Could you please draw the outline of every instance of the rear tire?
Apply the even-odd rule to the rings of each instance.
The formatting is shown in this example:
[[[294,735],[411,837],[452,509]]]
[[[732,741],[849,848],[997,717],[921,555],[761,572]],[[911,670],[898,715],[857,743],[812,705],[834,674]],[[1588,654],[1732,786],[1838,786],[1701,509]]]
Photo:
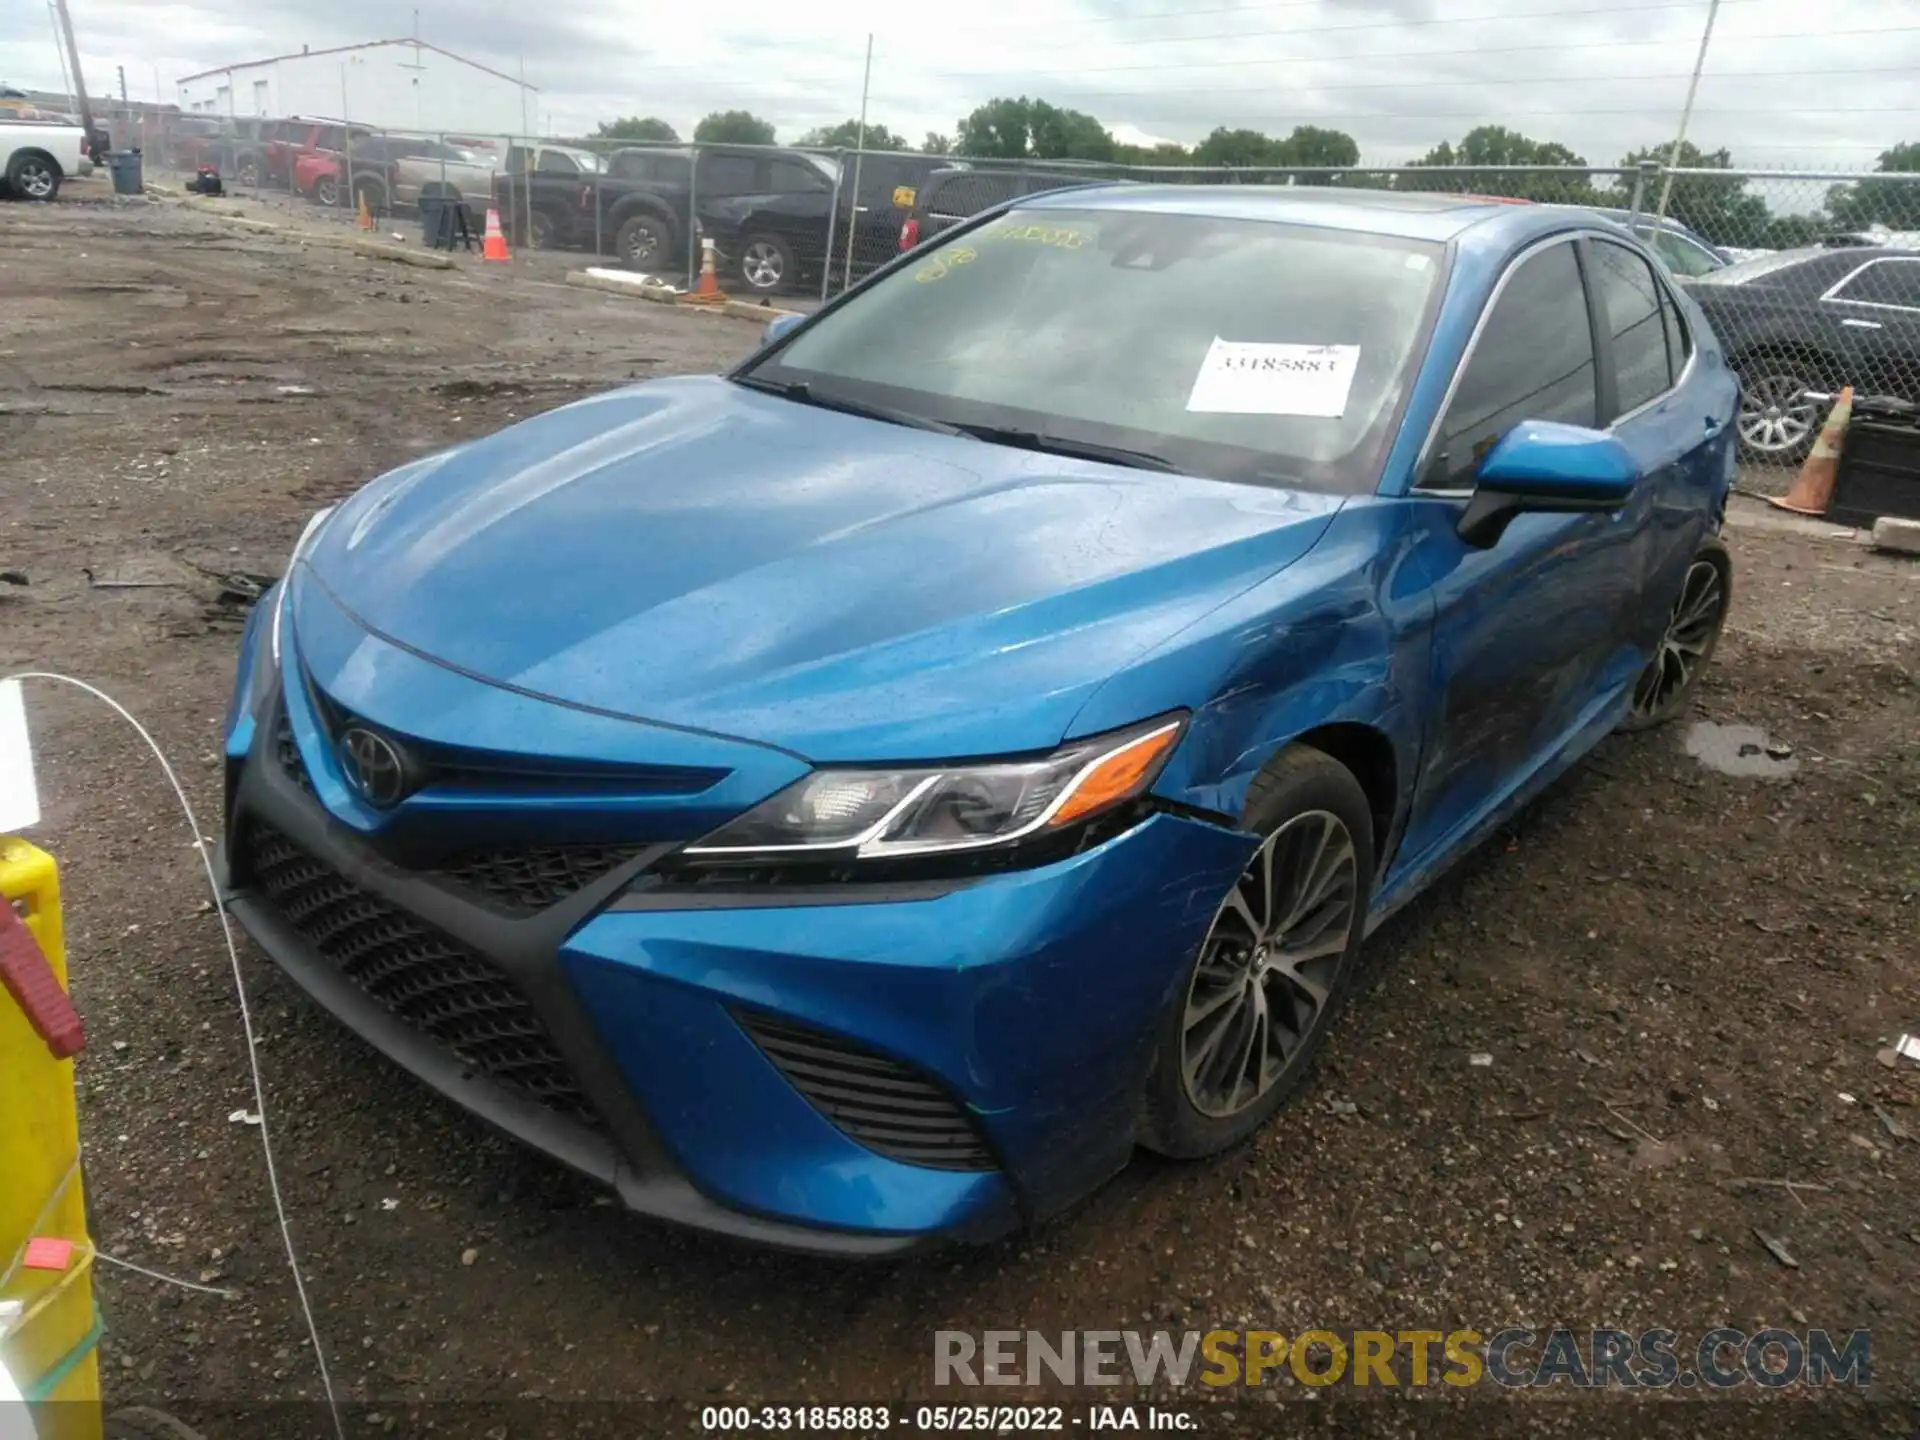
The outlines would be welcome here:
[[[615,239],[615,252],[624,266],[639,271],[657,271],[668,265],[671,248],[671,236],[664,222],[653,215],[635,215],[620,224]]]
[[[1142,1145],[1179,1159],[1211,1155],[1234,1145],[1265,1123],[1298,1087],[1353,985],[1372,887],[1374,848],[1371,806],[1361,785],[1345,766],[1320,750],[1296,744],[1272,759],[1249,788],[1240,827],[1265,839],[1223,900],[1164,1017],[1143,1107]]]
[[[1730,609],[1733,591],[1731,559],[1725,544],[1717,538],[1708,538],[1691,562],[1654,655],[1635,683],[1630,711],[1617,728],[1629,734],[1663,725],[1685,712],[1700,675],[1711,661]]]
[[[46,155],[30,151],[15,154],[8,166],[5,177],[10,190],[16,197],[33,202],[49,203],[57,198],[63,180],[59,166]]]
[[[781,237],[770,234],[756,234],[748,237],[742,248],[740,264],[741,277],[746,286],[757,293],[768,294],[778,293],[797,281],[797,263],[791,246]]]

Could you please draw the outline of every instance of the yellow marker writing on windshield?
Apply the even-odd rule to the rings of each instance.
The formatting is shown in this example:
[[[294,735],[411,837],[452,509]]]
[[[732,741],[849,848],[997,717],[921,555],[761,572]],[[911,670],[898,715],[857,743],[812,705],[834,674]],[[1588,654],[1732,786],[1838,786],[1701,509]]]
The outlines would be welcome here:
[[[916,283],[928,283],[942,279],[954,268],[970,263],[977,258],[977,251],[967,247],[960,247],[947,251],[943,251],[928,263],[915,271]]]
[[[989,233],[996,238],[1043,244],[1062,249],[1077,249],[1083,247],[1088,238],[1085,232],[1069,228],[1026,224],[1011,224]]]

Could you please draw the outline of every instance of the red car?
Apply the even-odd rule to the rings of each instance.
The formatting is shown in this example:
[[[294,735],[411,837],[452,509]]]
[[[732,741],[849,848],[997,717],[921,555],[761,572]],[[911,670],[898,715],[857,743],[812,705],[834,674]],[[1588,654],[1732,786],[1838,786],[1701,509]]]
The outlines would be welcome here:
[[[239,179],[243,185],[274,184],[305,192],[297,182],[294,171],[300,157],[318,152],[336,153],[344,149],[350,135],[355,146],[371,139],[371,132],[362,127],[321,120],[291,119],[266,123],[259,149],[259,173],[250,175],[243,160]]]

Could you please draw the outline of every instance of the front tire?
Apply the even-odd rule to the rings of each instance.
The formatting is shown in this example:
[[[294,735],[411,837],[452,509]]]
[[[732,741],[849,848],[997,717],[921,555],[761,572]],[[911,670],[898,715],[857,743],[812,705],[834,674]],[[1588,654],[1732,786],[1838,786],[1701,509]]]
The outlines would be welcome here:
[[[313,184],[311,196],[315,203],[328,208],[333,208],[338,205],[341,193],[337,177],[322,174]]]
[[[749,289],[762,294],[777,293],[789,287],[797,277],[797,264],[791,247],[780,237],[768,234],[758,234],[749,237],[742,249],[740,265],[742,280]]]
[[[1300,1083],[1353,983],[1371,892],[1374,861],[1372,814],[1365,792],[1348,768],[1321,751],[1297,744],[1278,755],[1251,784],[1241,828],[1263,836],[1262,845],[1222,901],[1164,1019],[1144,1105],[1142,1144],[1162,1154],[1183,1159],[1212,1155],[1244,1139],[1273,1115]]]
[[[1820,403],[1807,398],[1808,392],[1819,389],[1818,378],[1806,363],[1761,355],[1741,368],[1741,392],[1736,423],[1742,458],[1753,463],[1796,466],[1810,452],[1822,420]]]
[[[1673,719],[1685,711],[1696,683],[1712,657],[1725,624],[1732,597],[1732,570],[1730,556],[1723,542],[1709,538],[1691,562],[1657,649],[1635,684],[1629,712],[1618,728],[1629,733],[1650,729]]]

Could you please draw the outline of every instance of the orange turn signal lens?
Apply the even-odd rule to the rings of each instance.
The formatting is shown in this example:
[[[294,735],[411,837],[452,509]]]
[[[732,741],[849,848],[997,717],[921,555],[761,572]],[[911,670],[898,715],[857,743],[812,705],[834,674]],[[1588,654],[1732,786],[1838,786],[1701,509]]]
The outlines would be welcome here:
[[[1131,741],[1092,762],[1073,783],[1058,808],[1046,823],[1050,829],[1073,823],[1142,793],[1152,782],[1178,742],[1182,728],[1181,721],[1176,721]]]

